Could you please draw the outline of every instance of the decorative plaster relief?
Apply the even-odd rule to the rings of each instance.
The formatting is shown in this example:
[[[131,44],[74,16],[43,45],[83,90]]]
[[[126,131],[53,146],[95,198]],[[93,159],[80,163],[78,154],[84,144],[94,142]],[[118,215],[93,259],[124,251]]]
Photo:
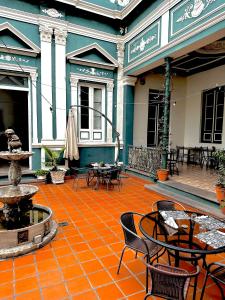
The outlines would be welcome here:
[[[107,85],[107,90],[108,92],[112,92],[114,87],[114,84],[110,82],[108,82]]]
[[[64,45],[64,46],[66,45],[67,31],[66,31],[62,29],[54,29],[55,39],[55,43],[60,45]]]
[[[56,9],[52,8],[48,9],[42,9],[42,12],[46,14],[51,17],[55,18],[59,18],[63,17],[63,14],[58,12]]]
[[[0,54],[0,60],[2,60],[10,62],[19,62],[17,63],[23,62],[27,63],[30,61],[27,59],[23,58],[9,55],[9,54],[6,55]]]
[[[201,15],[206,8],[214,2],[217,0],[194,0],[194,3],[192,4],[187,5],[184,11],[184,13],[181,17],[176,20],[176,22],[182,22],[187,19],[194,18],[196,18]]]
[[[39,28],[41,41],[46,42],[52,43],[51,42],[52,40],[53,28],[52,28],[45,24],[46,25],[40,25],[40,27]]]
[[[225,8],[225,4],[224,0],[186,0],[182,1],[178,4],[172,9],[170,14],[171,16],[170,21],[171,19],[171,37],[177,35],[183,31],[189,29],[193,29],[195,23],[201,24],[209,19],[210,15],[217,13],[219,15],[223,14],[223,8]]]
[[[114,3],[119,5],[123,7],[124,7],[130,3],[130,0],[110,0],[111,3]]]
[[[128,62],[135,60],[135,59],[146,52],[148,52],[159,45],[160,29],[160,21],[158,21],[145,30],[142,34],[139,35],[128,43]]]
[[[96,68],[88,68],[82,67],[84,68],[80,67],[76,67],[76,70],[81,73],[91,75],[93,76],[108,77],[111,75],[109,72],[96,70]]]

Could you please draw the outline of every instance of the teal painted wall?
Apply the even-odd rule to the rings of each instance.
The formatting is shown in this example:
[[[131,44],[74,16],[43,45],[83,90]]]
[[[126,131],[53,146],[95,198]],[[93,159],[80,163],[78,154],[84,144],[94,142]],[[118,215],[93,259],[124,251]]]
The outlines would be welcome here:
[[[9,7],[7,8],[17,9],[22,11],[29,12],[35,14],[39,13],[39,7],[35,2],[37,1],[32,1],[34,2],[27,0],[28,1],[22,0],[24,1],[18,0],[0,0],[0,6]]]
[[[81,147],[79,148],[80,160],[80,165],[81,167],[86,165],[92,162],[98,162],[103,161],[106,163],[114,163],[114,147]]]
[[[225,28],[225,20],[224,20],[209,28],[204,30],[197,35],[194,36],[190,38],[163,52],[157,55],[143,63],[137,66],[126,72],[126,75],[131,75],[136,71],[137,71],[141,68],[152,64],[160,59],[164,59],[164,57],[167,57],[172,56],[173,53],[198,41],[221,30]]]
[[[117,58],[117,53],[116,44],[104,41],[101,41],[101,40],[83,36],[75,34],[70,33],[68,34],[67,43],[67,53],[69,53],[84,47],[92,44],[95,43],[99,44],[102,48],[108,52],[112,57]]]
[[[127,85],[125,86],[124,87],[124,103],[123,126],[124,130],[123,134],[124,144],[123,157],[123,161],[126,165],[128,162],[128,146],[133,144],[133,130],[134,110],[134,86],[131,86]]]
[[[32,24],[14,20],[6,18],[0,17],[0,24],[7,22],[9,23],[19,31],[36,45],[39,47],[40,47],[39,28],[39,26],[37,25]],[[11,2],[10,0],[9,2]]]

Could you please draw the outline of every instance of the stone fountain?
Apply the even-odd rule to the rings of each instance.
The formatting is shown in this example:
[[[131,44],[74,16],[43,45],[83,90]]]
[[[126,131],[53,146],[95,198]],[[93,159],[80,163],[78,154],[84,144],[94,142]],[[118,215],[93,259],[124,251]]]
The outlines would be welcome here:
[[[26,159],[33,155],[33,152],[22,151],[22,144],[19,138],[12,129],[7,129],[5,133],[8,139],[8,151],[0,151],[0,158],[6,160],[10,161],[8,177],[11,185],[0,187],[0,200],[3,204],[3,208],[0,209],[0,259],[21,255],[43,246],[51,240],[55,236],[57,229],[57,225],[52,219],[52,212],[50,208],[39,205],[34,205],[31,198],[37,193],[38,187],[31,185],[20,184],[22,173],[19,161]]]

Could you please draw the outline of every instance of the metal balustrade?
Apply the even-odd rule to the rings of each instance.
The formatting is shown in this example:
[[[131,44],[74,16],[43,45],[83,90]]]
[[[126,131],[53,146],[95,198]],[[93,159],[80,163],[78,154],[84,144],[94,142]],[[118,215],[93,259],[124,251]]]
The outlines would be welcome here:
[[[162,154],[162,150],[157,148],[146,147],[138,146],[129,146],[128,149],[128,168],[143,172],[148,173],[150,177],[156,178],[156,170],[160,168],[161,164]]]

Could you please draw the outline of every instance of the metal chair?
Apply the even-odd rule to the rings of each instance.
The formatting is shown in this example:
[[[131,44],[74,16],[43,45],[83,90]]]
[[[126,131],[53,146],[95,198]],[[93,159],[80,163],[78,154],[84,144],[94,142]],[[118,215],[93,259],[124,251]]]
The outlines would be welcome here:
[[[152,211],[156,211],[160,210],[164,211],[181,210],[185,210],[184,206],[181,204],[173,200],[158,200],[152,204]]]
[[[208,278],[208,276],[210,276],[214,282],[215,282],[219,289],[223,300],[225,300],[224,287],[223,289],[222,285],[225,285],[225,264],[219,263],[220,262],[215,262],[208,265],[205,277],[203,284],[200,300],[202,300],[204,295],[206,283]]]
[[[120,218],[120,222],[122,226],[123,232],[124,233],[125,245],[122,251],[118,268],[117,273],[118,275],[120,270],[120,269],[125,249],[128,248],[134,250],[136,253],[136,258],[138,252],[143,253],[147,263],[150,263],[150,261],[155,255],[155,259],[152,260],[152,262],[156,259],[158,259],[165,252],[164,248],[138,235],[137,232],[135,225],[134,218],[135,215],[141,217],[144,215],[138,213],[132,212],[127,212],[123,214],[122,214]],[[148,268],[146,268],[146,293],[148,290]],[[159,252],[161,251],[162,249],[162,251],[159,256]]]
[[[191,273],[183,269],[161,264],[152,265],[144,262],[149,270],[152,282],[151,290],[147,294],[144,299],[145,300],[151,295],[155,295],[155,296],[172,300],[186,300],[187,296],[188,289],[190,285],[190,279],[195,277],[194,283],[194,287],[193,298],[194,300],[196,295],[197,277],[201,269],[197,265],[195,272]]]
[[[111,169],[104,172],[103,171],[102,177],[104,182],[106,183],[107,189],[108,190],[110,185],[114,187],[115,182],[116,183],[118,187],[119,191],[120,189],[121,183],[121,179],[120,175],[121,171],[121,168],[120,168],[115,167]]]
[[[87,182],[87,187],[90,184],[91,180],[90,174],[89,172],[89,168],[87,167],[80,168],[74,167],[71,168],[73,173],[74,178],[73,187],[75,187],[76,191],[78,188],[78,184],[79,180],[85,180],[86,184]]]

